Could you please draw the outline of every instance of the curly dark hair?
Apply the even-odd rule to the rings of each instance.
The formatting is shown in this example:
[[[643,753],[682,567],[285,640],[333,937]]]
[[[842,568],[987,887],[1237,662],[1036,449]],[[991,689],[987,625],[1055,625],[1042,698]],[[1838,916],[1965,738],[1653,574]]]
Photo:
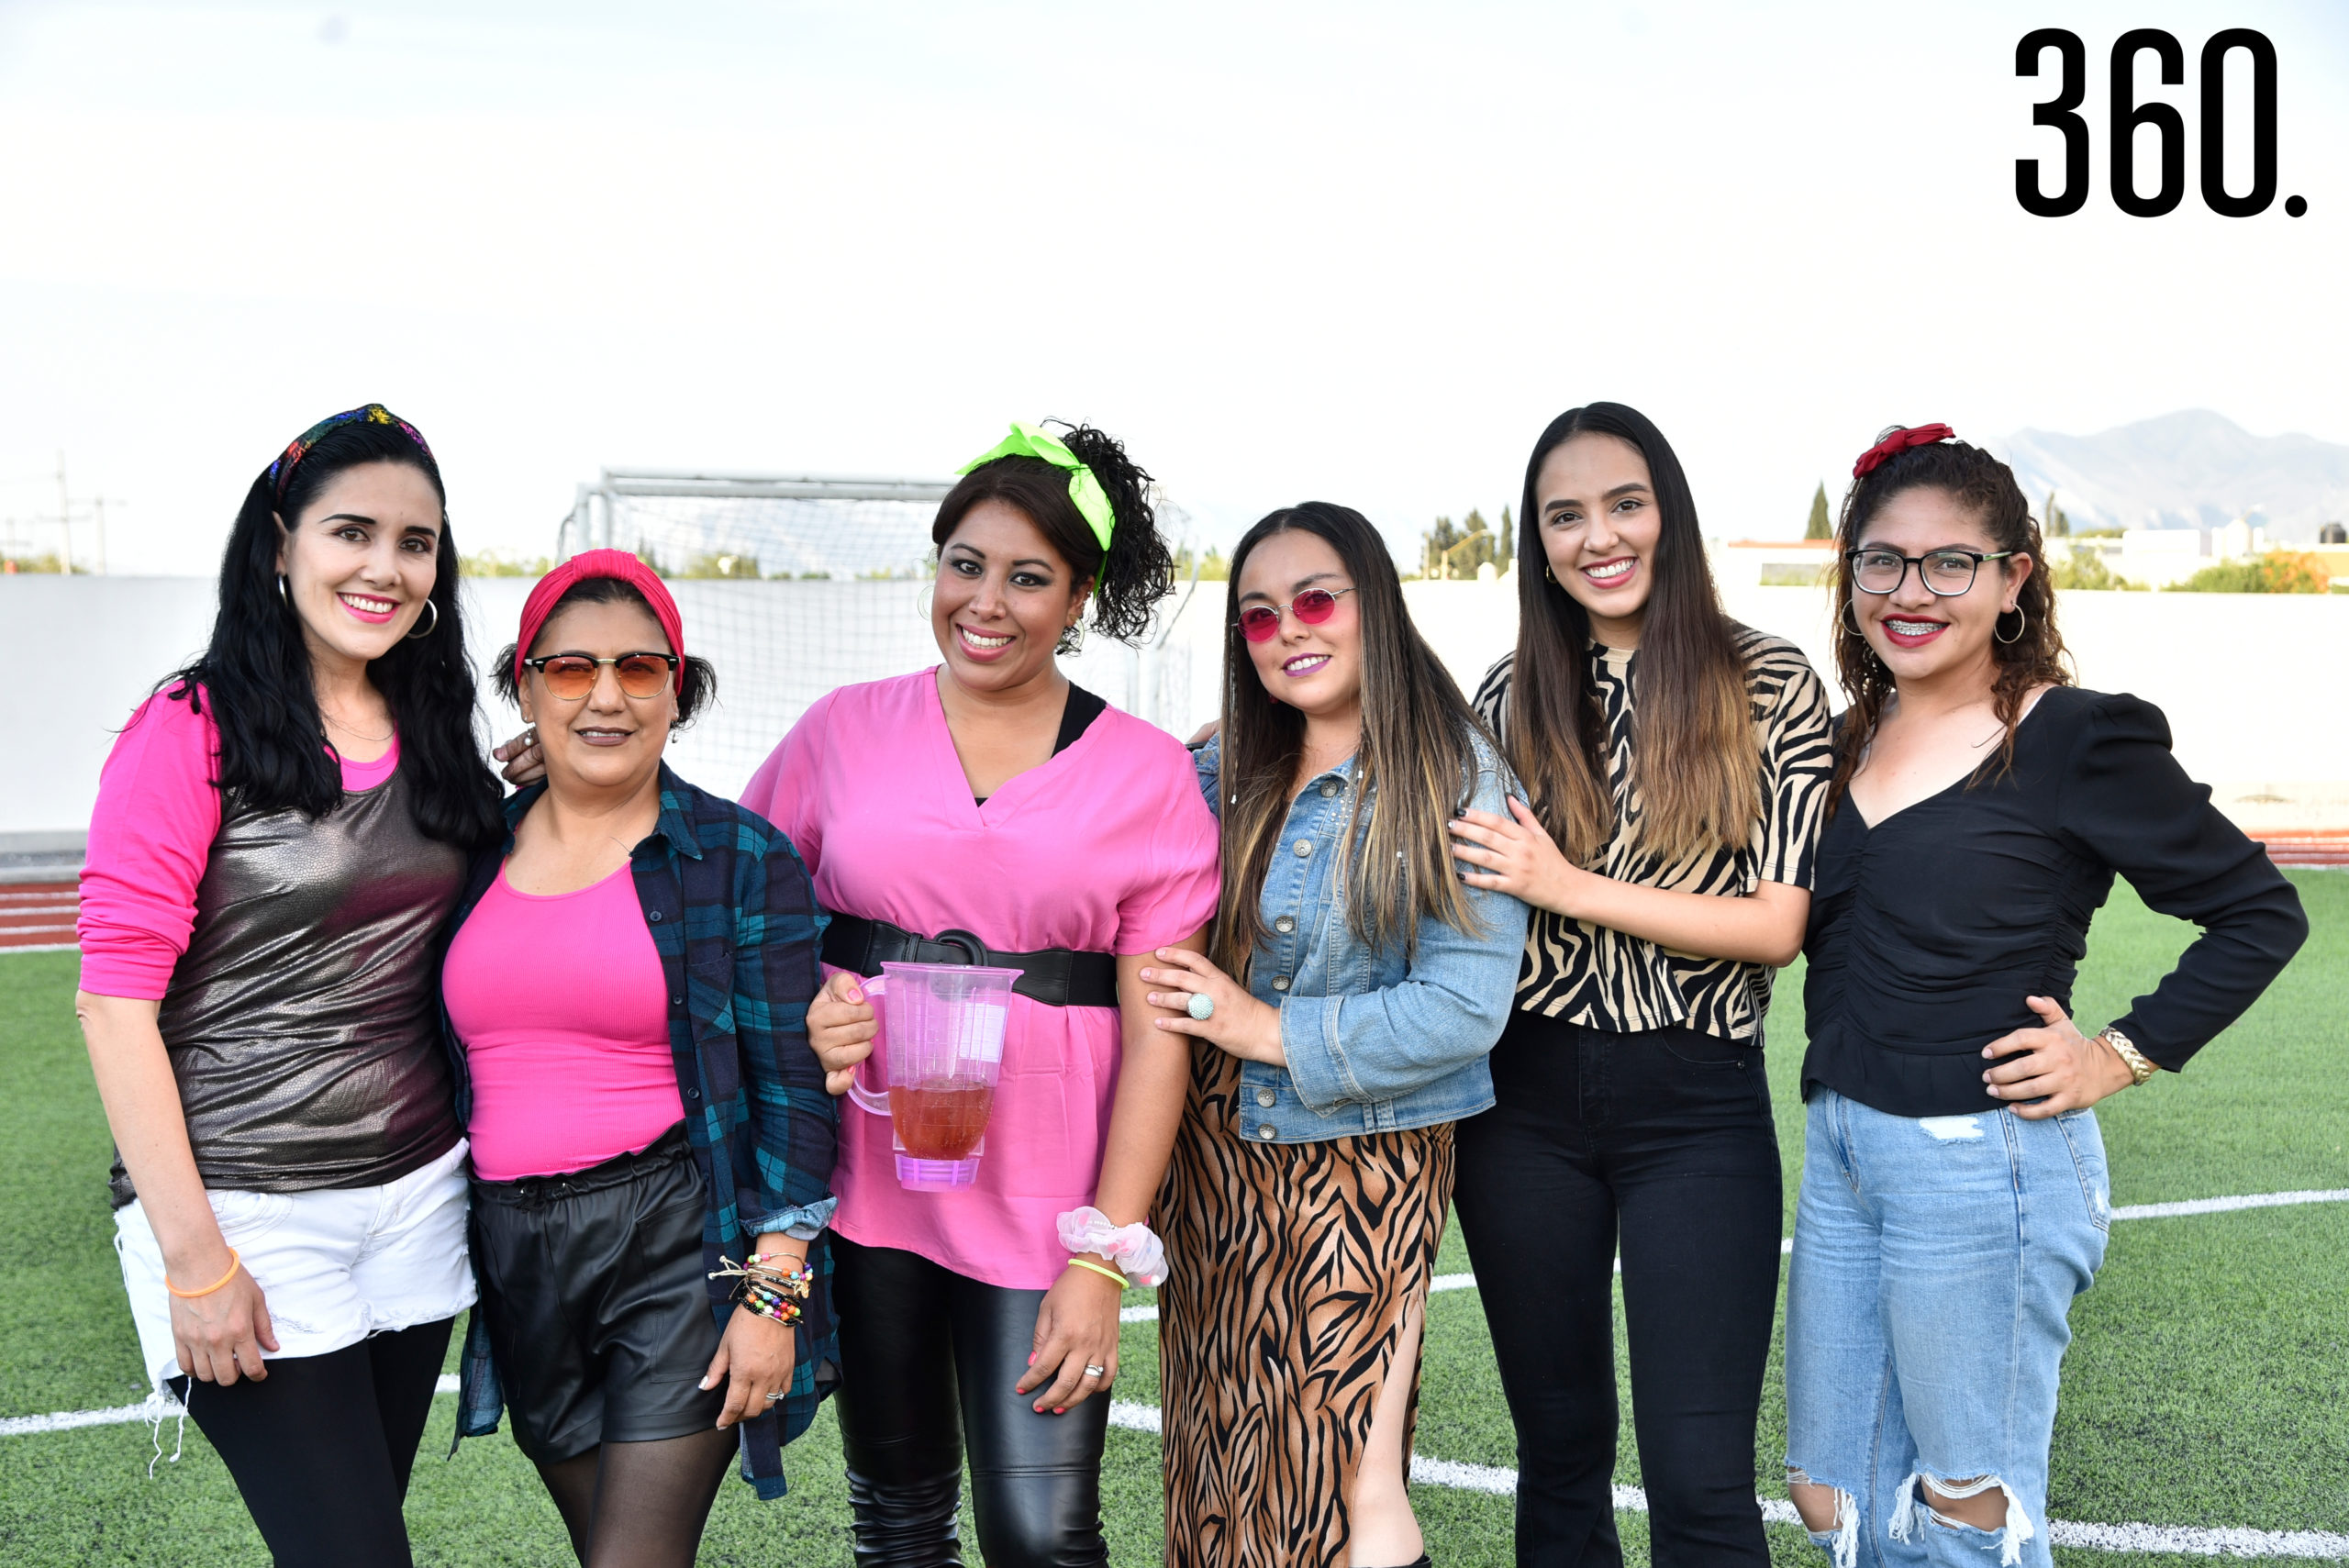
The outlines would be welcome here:
[[[624,603],[637,606],[657,623],[658,617],[641,592],[634,584],[614,577],[588,577],[573,584],[550,608],[540,626],[550,625],[565,606],[584,603]],[[683,676],[675,728],[685,728],[716,695],[717,678],[712,663],[697,655],[683,655]],[[518,686],[514,671],[519,644],[511,642],[500,651],[490,670],[493,686],[507,702],[518,706]]]
[[[2010,770],[2024,698],[2038,686],[2071,684],[2068,656],[2056,623],[2054,592],[2038,522],[2009,466],[1976,446],[1952,439],[1906,449],[1856,480],[1844,499],[1836,536],[1836,572],[1833,589],[1836,674],[1851,704],[1842,724],[1828,804],[1831,814],[1845,792],[1895,686],[1891,672],[1863,637],[1852,629],[1854,593],[1848,553],[1857,546],[1868,524],[1892,497],[1914,488],[1936,488],[1974,516],[1995,550],[2030,555],[2033,565],[2016,599],[2023,622],[2012,640],[1994,639],[1991,651],[1998,670],[1993,690],[1994,711],[2005,728],[2004,742],[1974,778]]]
[[[932,530],[933,544],[942,549],[972,507],[985,500],[998,500],[1019,510],[1041,531],[1078,582],[1092,584],[1091,625],[1103,635],[1132,645],[1149,631],[1155,607],[1173,587],[1173,553],[1159,532],[1149,494],[1152,478],[1131,461],[1117,439],[1089,426],[1049,420],[1064,428],[1063,444],[1091,471],[1110,501],[1115,521],[1107,554],[1068,494],[1069,473],[1032,455],[1009,455],[986,462],[963,477],[941,504]],[[1074,651],[1076,633],[1073,627],[1056,651]]]

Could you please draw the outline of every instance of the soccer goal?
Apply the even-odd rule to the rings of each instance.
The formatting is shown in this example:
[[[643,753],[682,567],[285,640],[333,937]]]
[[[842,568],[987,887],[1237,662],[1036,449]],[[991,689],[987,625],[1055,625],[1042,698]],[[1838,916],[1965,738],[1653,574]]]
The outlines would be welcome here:
[[[735,795],[808,706],[837,686],[896,675],[938,662],[929,615],[936,564],[930,528],[949,482],[607,469],[596,483],[582,484],[558,537],[560,557],[593,548],[626,549],[648,560],[669,582],[686,624],[689,649],[710,660],[718,673],[718,703],[678,738],[672,753],[680,773],[719,794]],[[1124,709],[1170,730],[1186,733],[1213,710],[1213,693],[1194,693],[1191,643],[1169,635],[1202,612],[1185,613],[1194,584],[1178,584],[1141,650],[1095,639],[1062,664],[1071,678]],[[1162,526],[1179,533],[1185,515],[1162,500]]]

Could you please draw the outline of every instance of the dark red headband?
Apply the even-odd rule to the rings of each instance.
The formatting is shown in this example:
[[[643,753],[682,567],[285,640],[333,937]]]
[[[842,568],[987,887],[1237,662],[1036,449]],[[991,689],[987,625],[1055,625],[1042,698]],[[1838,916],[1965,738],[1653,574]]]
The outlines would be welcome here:
[[[642,595],[661,626],[678,662],[675,673],[677,688],[682,697],[685,676],[681,618],[675,601],[661,578],[633,554],[619,550],[602,549],[584,551],[567,560],[533,586],[523,609],[516,651],[515,677],[518,688],[526,683],[524,662],[541,628],[564,593],[582,580],[610,577],[629,584]]]
[[[1954,431],[1946,424],[1936,423],[1916,428],[1895,428],[1858,458],[1852,471],[1854,478],[1863,477],[1900,451],[1953,438]]]

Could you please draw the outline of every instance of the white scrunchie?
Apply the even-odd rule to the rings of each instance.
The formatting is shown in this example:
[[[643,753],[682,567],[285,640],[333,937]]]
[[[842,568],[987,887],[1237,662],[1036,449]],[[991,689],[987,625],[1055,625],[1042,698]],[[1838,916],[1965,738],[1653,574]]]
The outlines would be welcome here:
[[[1113,1262],[1134,1282],[1152,1287],[1163,1284],[1168,1275],[1161,1240],[1143,1223],[1115,1227],[1102,1211],[1088,1206],[1057,1216],[1058,1239],[1070,1252],[1097,1254]]]

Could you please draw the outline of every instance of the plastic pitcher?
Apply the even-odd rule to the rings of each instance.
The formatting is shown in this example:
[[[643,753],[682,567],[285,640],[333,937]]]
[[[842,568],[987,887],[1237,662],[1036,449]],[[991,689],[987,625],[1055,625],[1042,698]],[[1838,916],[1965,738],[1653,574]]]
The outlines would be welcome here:
[[[969,1187],[975,1180],[1000,1070],[1013,984],[1021,971],[974,966],[885,962],[883,977],[861,981],[862,990],[877,1003],[874,1061],[885,1057],[886,1097],[865,1087],[861,1065],[849,1095],[861,1109],[891,1121],[898,1180],[907,1190],[941,1191]]]

